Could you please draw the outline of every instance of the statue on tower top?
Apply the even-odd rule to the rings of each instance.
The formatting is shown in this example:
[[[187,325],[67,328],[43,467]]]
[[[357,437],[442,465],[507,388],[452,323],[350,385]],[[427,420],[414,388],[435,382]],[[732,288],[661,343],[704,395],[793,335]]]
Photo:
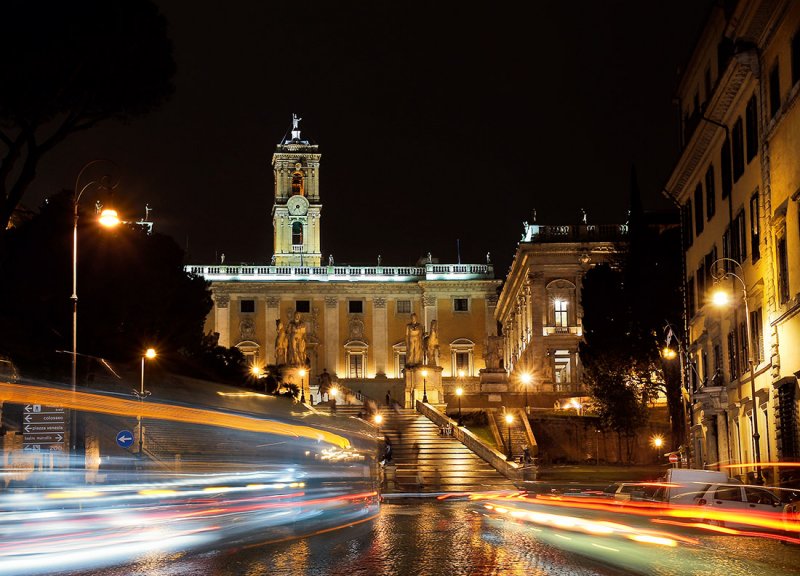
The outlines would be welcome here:
[[[303,119],[293,112],[292,117],[292,140],[300,140],[300,133],[299,122]]]

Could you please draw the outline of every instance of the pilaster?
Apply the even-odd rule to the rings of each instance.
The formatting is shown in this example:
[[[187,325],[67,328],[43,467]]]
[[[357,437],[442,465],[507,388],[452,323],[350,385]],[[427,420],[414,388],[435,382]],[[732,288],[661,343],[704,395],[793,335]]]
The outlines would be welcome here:
[[[373,306],[373,324],[372,329],[373,351],[373,356],[375,364],[375,371],[376,375],[385,375],[387,367],[387,322],[386,299],[382,297],[375,297],[372,302]]]

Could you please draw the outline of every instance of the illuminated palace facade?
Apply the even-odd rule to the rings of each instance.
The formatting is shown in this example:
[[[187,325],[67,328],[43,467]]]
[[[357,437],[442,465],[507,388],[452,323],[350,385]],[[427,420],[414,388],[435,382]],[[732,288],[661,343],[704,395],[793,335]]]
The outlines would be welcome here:
[[[696,463],[711,466],[754,462],[796,461],[800,455],[798,428],[798,376],[800,372],[800,153],[800,3],[787,0],[726,2],[714,7],[683,74],[676,94],[682,117],[682,150],[665,190],[682,207],[688,330],[686,371],[692,393],[692,434]],[[713,306],[709,296],[720,284],[733,295],[733,304],[724,309]],[[733,467],[732,474],[757,474],[754,466]],[[777,481],[777,471],[765,465],[766,482]],[[715,272],[728,273],[722,283],[716,283]]]
[[[614,266],[628,245],[627,225],[543,225],[525,222],[522,236],[496,308],[496,320],[502,325],[505,366],[510,375],[509,385],[512,390],[523,391],[526,385],[534,402],[552,406],[554,398],[585,396],[578,348],[583,336],[581,299],[582,279],[591,267],[604,263]],[[523,374],[532,376],[529,383],[524,383]]]
[[[319,171],[321,155],[317,145],[301,138],[297,120],[289,138],[279,143],[273,155],[274,201],[272,212],[275,251],[271,263],[260,265],[187,265],[186,270],[210,280],[214,306],[206,322],[206,332],[218,334],[219,345],[238,347],[255,367],[275,364],[276,320],[282,320],[285,327],[298,311],[307,329],[307,352],[311,381],[324,370],[352,390],[370,391],[370,381],[401,385],[406,352],[405,331],[413,312],[428,331],[434,319],[438,325],[440,378],[446,392],[459,376],[463,385],[477,384],[479,372],[485,365],[484,356],[488,337],[497,333],[494,315],[499,284],[491,264],[440,264],[429,258],[415,266],[370,265],[366,266],[335,265],[322,259],[322,207]]]

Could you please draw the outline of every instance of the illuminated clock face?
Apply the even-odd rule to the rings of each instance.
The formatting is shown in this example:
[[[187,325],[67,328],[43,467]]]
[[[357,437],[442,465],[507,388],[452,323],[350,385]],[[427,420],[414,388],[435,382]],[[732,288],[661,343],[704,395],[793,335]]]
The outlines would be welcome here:
[[[305,197],[301,196],[294,196],[288,200],[287,206],[289,213],[293,215],[303,215],[307,213],[309,203]]]

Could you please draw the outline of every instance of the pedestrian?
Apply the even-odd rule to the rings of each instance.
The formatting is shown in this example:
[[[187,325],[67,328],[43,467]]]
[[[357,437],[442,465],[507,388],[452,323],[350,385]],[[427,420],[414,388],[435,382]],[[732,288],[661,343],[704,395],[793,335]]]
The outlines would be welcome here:
[[[336,413],[336,400],[335,395],[331,400],[331,411],[332,413]]]
[[[386,463],[388,463],[392,461],[392,446],[388,438],[385,438],[386,446],[385,445],[384,459]]]
[[[415,456],[415,460],[419,460],[420,451],[420,447],[418,442],[416,440],[413,446],[413,451]]]
[[[386,397],[386,406],[389,407],[391,406],[391,395],[389,390],[387,390]]]

